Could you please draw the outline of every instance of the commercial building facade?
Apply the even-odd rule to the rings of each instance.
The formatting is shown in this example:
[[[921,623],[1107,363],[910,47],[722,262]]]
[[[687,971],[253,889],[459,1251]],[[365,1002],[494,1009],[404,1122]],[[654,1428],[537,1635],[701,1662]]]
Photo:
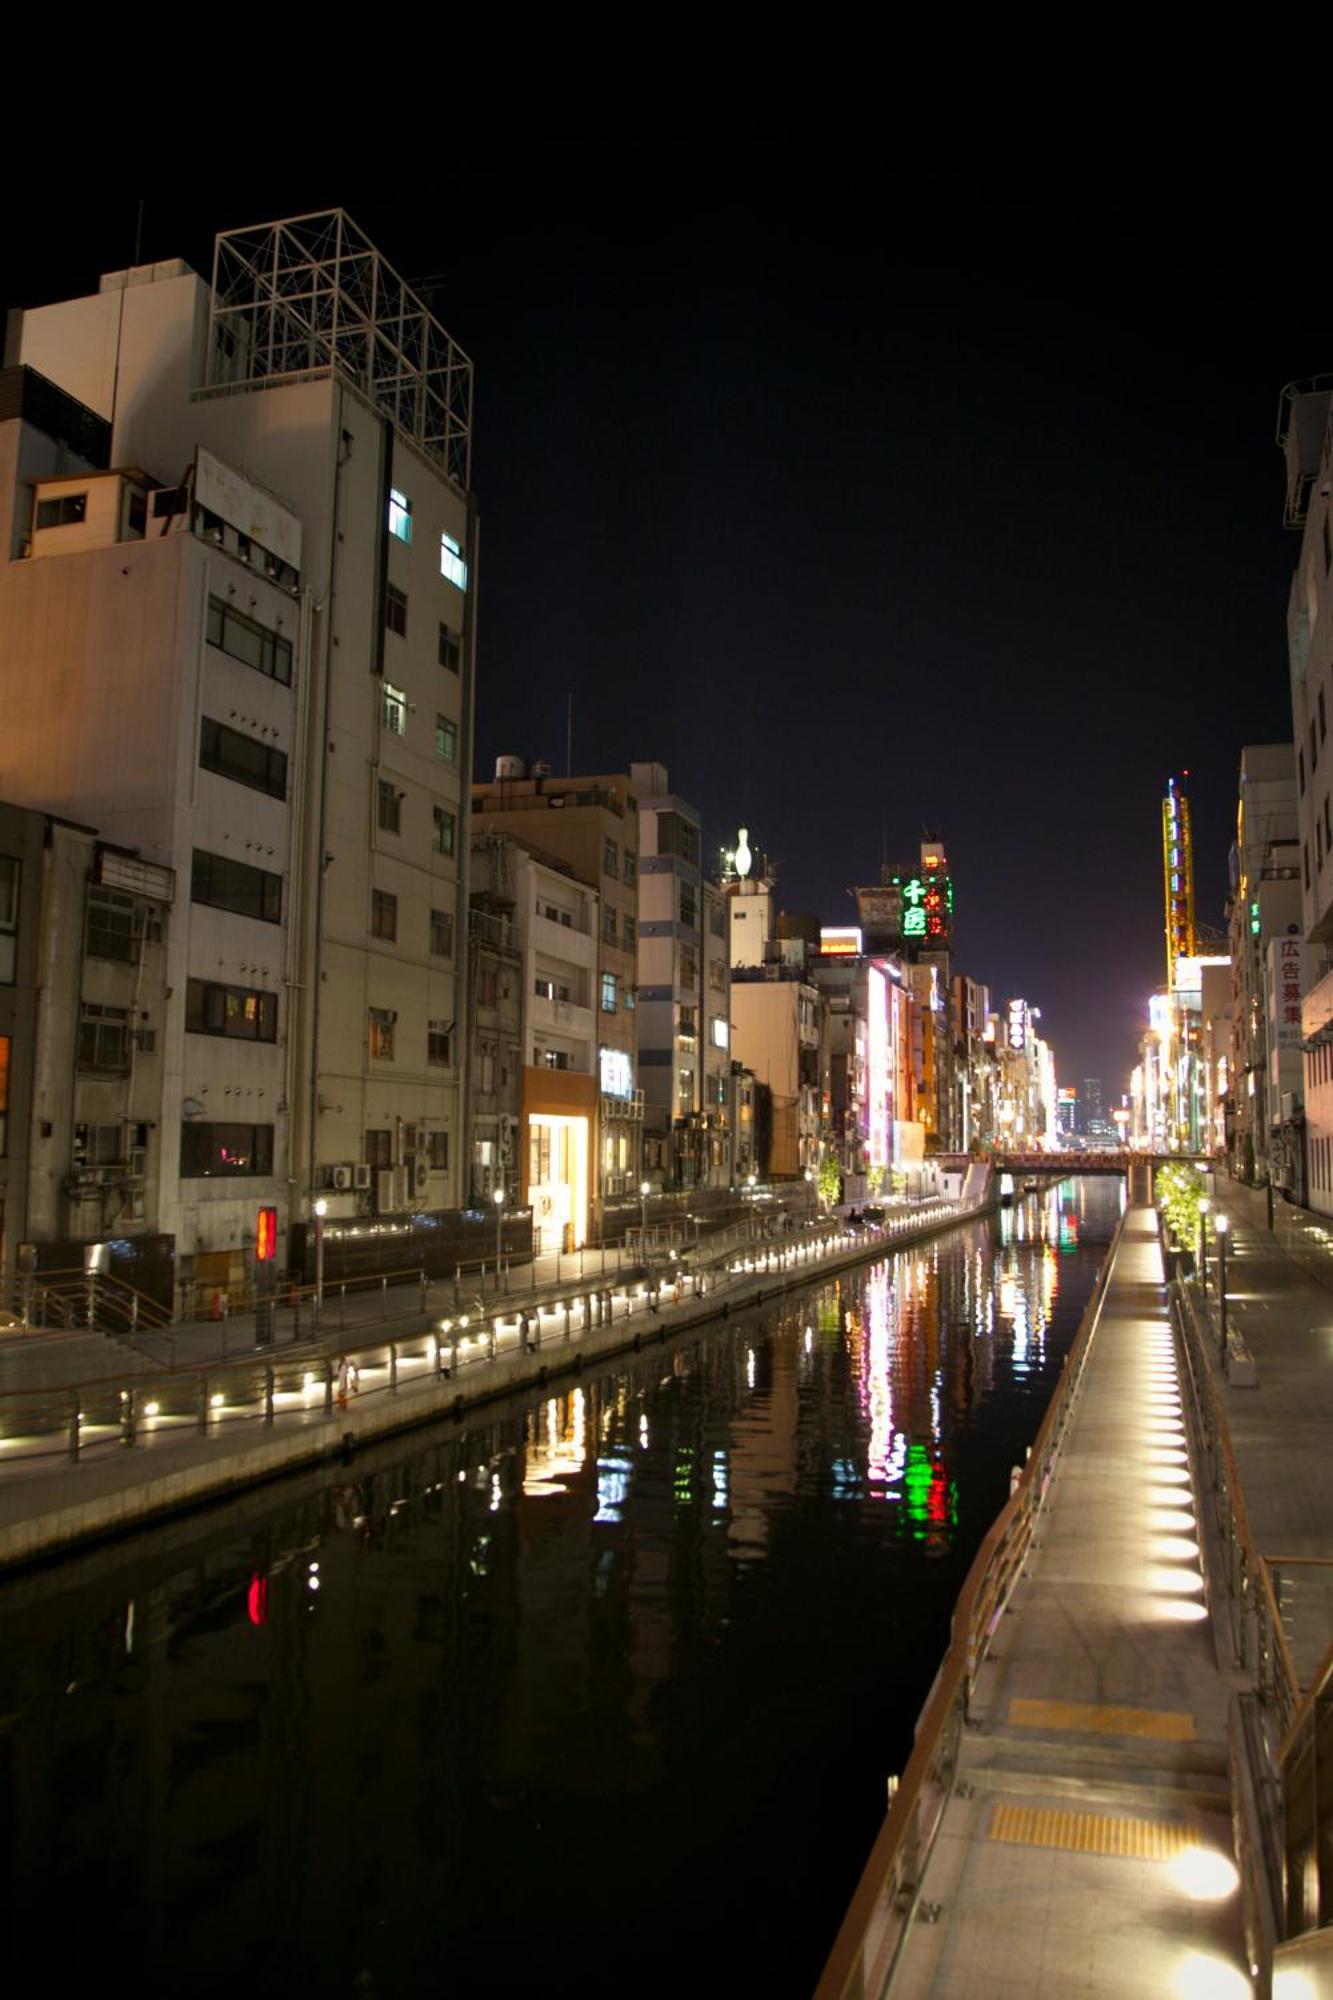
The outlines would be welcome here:
[[[106,426],[106,470],[58,469],[27,437],[0,448],[14,478],[6,501],[11,559],[0,568],[0,796],[95,824],[103,837],[174,876],[155,1201],[187,1277],[201,1254],[246,1259],[260,1202],[277,1203],[280,1230],[308,1215],[318,1193],[336,1218],[456,1205],[465,1184],[461,1161],[465,898],[477,525],[469,490],[472,373],[467,358],[344,214],[333,212],[220,235],[210,283],[178,261],[107,275],[94,295],[11,315],[5,361],[38,372]]]

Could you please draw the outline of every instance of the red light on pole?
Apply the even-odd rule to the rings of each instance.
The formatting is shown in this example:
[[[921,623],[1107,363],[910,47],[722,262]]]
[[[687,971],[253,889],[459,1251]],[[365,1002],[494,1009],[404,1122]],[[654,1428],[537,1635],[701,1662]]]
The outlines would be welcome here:
[[[256,1262],[264,1263],[275,1260],[277,1237],[277,1207],[262,1207],[258,1210],[255,1249]]]

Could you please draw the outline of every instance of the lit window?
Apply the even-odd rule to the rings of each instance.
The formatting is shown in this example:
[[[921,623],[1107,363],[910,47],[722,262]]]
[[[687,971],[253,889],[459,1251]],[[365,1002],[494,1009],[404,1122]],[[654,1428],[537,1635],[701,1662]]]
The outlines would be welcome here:
[[[456,826],[455,814],[440,806],[434,806],[433,811],[433,852],[452,856],[455,850]]]
[[[437,714],[435,726],[435,748],[437,756],[446,761],[453,763],[457,761],[457,726],[453,721],[442,715]]]
[[[461,555],[461,550],[459,542],[447,533],[441,534],[440,562],[441,574],[462,591],[466,591],[468,578],[467,567]]]
[[[617,1010],[617,984],[616,975],[612,972],[604,972],[601,977],[601,1011],[614,1014]]]
[[[372,1059],[388,1061],[394,1060],[394,1040],[396,1013],[391,1010],[371,1008],[368,1012],[368,1032],[369,1054]]]
[[[388,510],[388,524],[390,534],[405,544],[410,544],[412,537],[412,511],[410,499],[397,489],[391,489]]]
[[[427,1058],[430,1065],[447,1066],[450,1060],[450,1034],[452,1024],[443,1020],[431,1020],[428,1024],[428,1045]]]
[[[407,714],[407,700],[404,691],[385,681],[382,692],[382,719],[384,728],[390,732],[401,736],[405,734]]]
[[[725,1018],[714,1016],[711,1021],[711,1027],[712,1039],[714,1046],[722,1050],[726,1050],[729,1043],[729,1023]]]

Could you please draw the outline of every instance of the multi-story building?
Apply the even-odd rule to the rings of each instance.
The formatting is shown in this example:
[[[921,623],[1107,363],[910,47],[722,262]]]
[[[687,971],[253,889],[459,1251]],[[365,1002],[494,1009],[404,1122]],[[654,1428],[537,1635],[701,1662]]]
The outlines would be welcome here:
[[[639,1062],[645,1103],[644,1169],[647,1176],[673,1186],[724,1185],[730,1177],[730,1162],[718,1128],[708,1123],[719,1107],[708,1103],[710,1060],[704,1046],[716,1033],[711,1023],[727,1018],[725,1007],[713,1008],[705,983],[711,936],[701,863],[701,823],[698,811],[670,790],[668,768],[658,763],[631,763],[630,774],[639,806]],[[720,1057],[727,1052],[718,1044],[712,1057],[714,1079],[721,1075]]]
[[[827,1028],[829,1105],[826,1138],[842,1171],[844,1201],[853,1202],[888,1186],[892,1171],[916,1170],[924,1157],[924,1132],[915,1119],[914,1006],[908,969],[893,956],[863,953],[860,928],[824,928],[820,935],[820,952],[809,961],[809,976],[823,999]]]
[[[562,860],[580,880],[599,888],[600,913],[595,964],[598,1094],[594,1150],[594,1221],[603,1216],[607,1204],[636,1195],[641,1173],[641,1137],[644,1101],[638,1078],[637,1040],[639,824],[637,792],[627,775],[553,778],[548,764],[506,755],[497,759],[494,780],[472,787],[472,806],[477,830],[508,834]]]
[[[988,987],[964,974],[955,974],[953,982],[953,1016],[955,1032],[955,1054],[954,1077],[955,1105],[952,1129],[961,1152],[985,1152],[995,1141],[995,1064],[993,1035],[988,1035],[988,1026],[993,1020]]]
[[[1286,969],[1303,967],[1300,864],[1294,746],[1246,745],[1241,752],[1236,839],[1230,852],[1228,913],[1231,986],[1231,1029],[1226,1106],[1226,1149],[1234,1174],[1246,1181],[1269,1178],[1272,1133],[1282,1127],[1281,1089],[1275,1097],[1269,1089],[1270,1048],[1266,973],[1270,947],[1275,939],[1290,940],[1296,950],[1281,962]],[[1296,1008],[1296,1020],[1283,1024],[1283,1048],[1300,1042],[1299,997],[1283,1003]],[[1282,1140],[1284,1164],[1289,1146]]]
[[[0,446],[8,560],[0,570],[0,791],[20,803],[96,823],[103,836],[175,876],[157,1145],[148,1148],[158,1221],[189,1271],[197,1254],[245,1250],[259,1200],[276,1199],[281,1227],[306,1216],[320,1191],[334,1214],[455,1205],[463,1189],[461,1067],[466,983],[459,978],[471,747],[475,512],[470,498],[471,370],[468,359],[345,214],[332,212],[219,235],[210,283],[179,261],[107,275],[94,295],[11,315],[5,361],[41,372],[67,399],[53,422],[48,391],[19,390],[21,437]],[[84,406],[83,443],[65,420],[69,398]],[[88,449],[97,420],[110,432],[104,460]]]
[[[176,899],[173,874],[99,840],[94,831],[32,810],[0,805],[0,1270],[14,1273],[22,1244],[32,1246],[31,1268],[80,1268],[81,1244],[90,1239],[107,1246],[101,1265],[170,1309],[175,1305],[170,1257],[159,1234],[155,1178],[148,1172],[161,1101],[168,931]]]
[[[1307,987],[1302,1003],[1304,1067],[1304,1198],[1318,1213],[1333,1214],[1333,811],[1333,756],[1327,741],[1329,711],[1333,704],[1333,376],[1289,384],[1282,393],[1279,432],[1286,468],[1285,524],[1302,535],[1288,605],[1288,638],[1302,894],[1302,927],[1307,946]],[[1293,1131],[1284,1152],[1290,1152],[1299,1135]]]
[[[480,1206],[491,1202],[498,1188],[510,1202],[519,1200],[522,1173],[520,1148],[524,1059],[524,989],[523,962],[515,920],[518,893],[512,840],[485,827],[473,827],[469,894],[467,1118],[471,1200]]]
[[[599,895],[558,858],[513,841],[517,939],[521,962],[523,1059],[520,1137],[521,1200],[532,1209],[535,1246],[542,1251],[576,1248],[588,1240],[598,1102],[596,993]]]

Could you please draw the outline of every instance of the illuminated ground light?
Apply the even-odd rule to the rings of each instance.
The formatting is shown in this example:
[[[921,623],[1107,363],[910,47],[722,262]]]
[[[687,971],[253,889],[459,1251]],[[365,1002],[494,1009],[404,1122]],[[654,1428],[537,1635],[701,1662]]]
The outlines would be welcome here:
[[[1182,1961],[1175,1974],[1171,1990],[1177,2000],[1251,2000],[1253,1989],[1247,1977],[1227,1961],[1212,1955],[1192,1952]]]
[[[1239,1874],[1233,1862],[1219,1850],[1198,1845],[1184,1847],[1168,1865],[1167,1871],[1175,1886],[1192,1901],[1219,1902],[1235,1892],[1239,1885]]]
[[[1148,1574],[1149,1587],[1157,1593],[1165,1595],[1187,1596],[1203,1591],[1203,1580],[1198,1571],[1188,1572],[1182,1569],[1159,1567],[1150,1570]]]
[[[1204,1621],[1208,1617],[1207,1606],[1197,1598],[1164,1596],[1152,1600],[1152,1611],[1157,1618],[1165,1622],[1191,1623]]]
[[[1200,1559],[1200,1549],[1197,1541],[1185,1536],[1163,1535],[1155,1538],[1152,1544],[1152,1555],[1159,1561],[1177,1561],[1197,1564]]]

